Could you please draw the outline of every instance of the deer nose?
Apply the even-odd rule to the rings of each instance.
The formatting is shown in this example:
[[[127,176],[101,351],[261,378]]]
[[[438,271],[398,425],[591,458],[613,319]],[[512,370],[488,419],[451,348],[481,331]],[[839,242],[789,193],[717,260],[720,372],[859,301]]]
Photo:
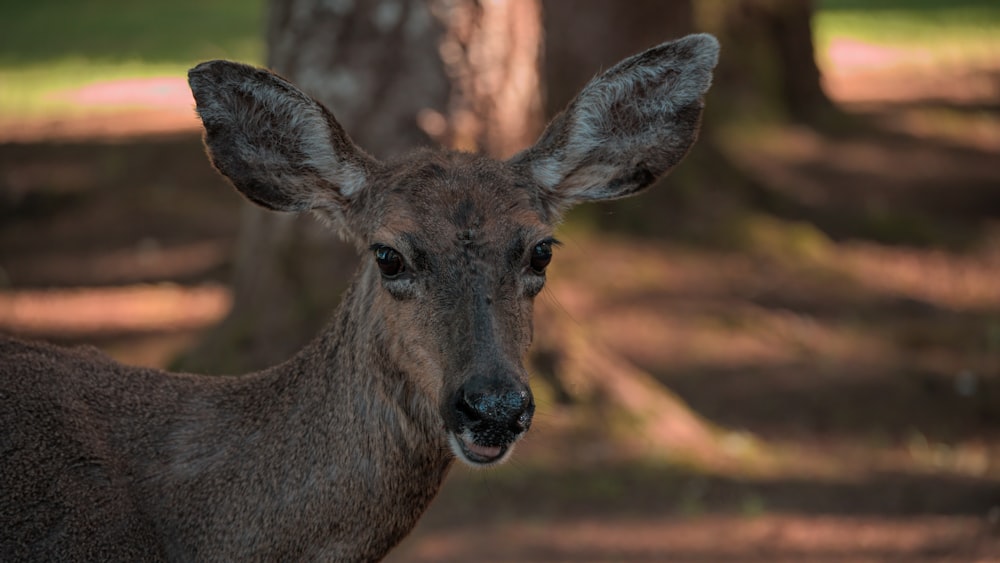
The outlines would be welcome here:
[[[534,408],[533,400],[528,389],[523,387],[498,390],[470,390],[463,387],[459,392],[455,408],[466,417],[470,423],[481,422],[504,426],[515,432],[522,432],[527,430],[530,426]]]

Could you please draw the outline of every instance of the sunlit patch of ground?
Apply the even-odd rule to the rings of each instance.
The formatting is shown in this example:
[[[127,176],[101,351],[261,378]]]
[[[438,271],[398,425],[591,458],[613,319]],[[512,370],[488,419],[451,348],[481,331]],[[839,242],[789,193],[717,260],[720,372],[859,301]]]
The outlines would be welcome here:
[[[910,49],[877,45],[849,38],[838,37],[832,40],[827,53],[827,57],[831,66],[839,72],[850,72],[868,68],[884,69],[905,64],[919,63],[923,64],[929,62],[932,57],[931,52],[926,49]]]
[[[41,118],[22,119],[15,116],[0,116],[0,142],[29,142],[40,138],[59,141],[64,141],[120,139],[124,141],[135,135],[151,135],[198,131],[202,127],[192,108],[177,111],[154,109],[135,109],[117,110],[110,114],[103,112],[95,112],[71,117]]]
[[[43,338],[65,343],[90,342],[102,344],[104,349],[122,362],[159,368],[168,364],[178,355],[195,343],[199,333],[219,322],[231,307],[231,294],[227,287],[216,284],[204,284],[194,287],[183,287],[170,284],[94,288],[0,291],[0,332],[12,333],[25,338]]]
[[[227,312],[231,304],[230,291],[226,287],[212,284],[186,288],[170,284],[138,286],[8,291],[0,293],[0,330],[14,331],[27,336],[81,337],[87,335],[98,337],[105,334],[162,331],[173,331],[205,327],[218,322]]]
[[[195,104],[186,80],[182,77],[156,77],[152,78],[126,79],[92,84],[77,89],[52,93],[50,97],[64,100],[84,106],[140,106],[161,109],[189,109]]]
[[[94,83],[83,87],[49,94],[49,98],[72,105],[76,110],[51,117],[7,115],[0,116],[0,142],[30,141],[40,138],[66,140],[122,138],[138,135],[179,133],[200,130],[201,125],[195,114],[193,98],[184,76],[125,79]]]
[[[54,249],[50,252],[19,257],[16,274],[19,281],[23,283],[33,280],[57,280],[67,271],[72,271],[81,285],[118,285],[150,280],[195,278],[229,260],[230,245],[225,240],[207,240],[164,247],[154,239],[143,238],[126,248],[106,249],[99,252],[61,251]]]
[[[847,38],[836,38],[831,41],[830,48],[823,60],[823,84],[828,93],[842,103],[889,102],[897,103],[924,100],[964,104],[993,103],[1000,97],[1000,49],[994,49],[993,53],[973,58],[972,62],[962,53],[949,53],[939,48],[931,49],[916,47],[887,47]]]

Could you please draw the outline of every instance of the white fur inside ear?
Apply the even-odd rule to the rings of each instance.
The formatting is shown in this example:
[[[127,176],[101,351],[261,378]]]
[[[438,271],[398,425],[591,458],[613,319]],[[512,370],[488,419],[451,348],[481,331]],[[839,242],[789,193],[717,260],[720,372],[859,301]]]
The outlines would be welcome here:
[[[562,182],[564,175],[564,167],[561,161],[555,158],[541,158],[534,162],[531,169],[533,176],[538,184],[547,190],[551,191]]]
[[[342,195],[349,198],[354,196],[358,192],[367,184],[369,180],[368,176],[363,168],[347,163],[341,163],[335,173],[323,174],[323,178],[338,186]]]
[[[288,117],[288,126],[291,131],[298,131],[298,146],[305,158],[302,164],[317,171],[322,178],[336,187],[343,197],[351,197],[366,185],[368,179],[364,169],[349,160],[339,158],[334,148],[332,138],[333,133],[322,111],[315,106],[291,107],[286,109]],[[282,104],[300,106],[269,92],[271,107],[278,107]]]

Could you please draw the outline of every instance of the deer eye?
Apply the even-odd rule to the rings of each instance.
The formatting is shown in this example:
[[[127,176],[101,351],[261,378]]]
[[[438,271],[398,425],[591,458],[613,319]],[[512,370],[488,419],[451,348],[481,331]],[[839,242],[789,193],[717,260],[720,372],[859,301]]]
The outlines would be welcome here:
[[[537,274],[543,274],[550,262],[552,257],[552,241],[542,241],[535,245],[531,252],[530,263],[530,267],[533,272]]]
[[[395,250],[386,246],[379,245],[373,249],[376,261],[382,275],[386,278],[395,278],[405,271],[402,256]]]

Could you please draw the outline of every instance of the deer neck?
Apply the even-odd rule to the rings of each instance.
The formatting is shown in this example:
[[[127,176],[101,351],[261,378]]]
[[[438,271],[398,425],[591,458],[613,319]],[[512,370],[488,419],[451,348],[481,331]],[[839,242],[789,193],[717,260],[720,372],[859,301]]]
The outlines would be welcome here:
[[[376,282],[366,283],[356,281],[345,295],[334,320],[322,334],[292,360],[297,372],[314,379],[304,387],[311,390],[324,389],[326,395],[315,411],[329,414],[330,425],[337,427],[336,436],[354,437],[354,443],[374,446],[355,451],[354,459],[383,462],[396,467],[406,467],[411,463],[427,463],[448,466],[451,460],[436,400],[432,400],[415,380],[416,374],[407,372],[415,362],[406,362],[404,367],[389,350],[396,346],[378,316],[374,315],[374,293],[381,289]]]
[[[175,544],[170,550],[183,556],[201,552],[197,545],[223,542],[252,554],[280,558],[290,555],[336,560],[340,555],[378,559],[408,533],[437,492],[452,462],[435,408],[401,368],[385,358],[383,337],[371,325],[371,291],[355,283],[344,299],[332,324],[300,353],[281,365],[247,376],[219,379],[217,394],[189,396],[187,422],[171,435],[166,450],[170,469],[167,473],[168,502],[183,512],[188,498],[211,499],[203,536],[191,545]],[[270,522],[282,522],[288,536],[277,538]],[[236,527],[245,531],[237,539],[228,536]],[[180,536],[180,530],[167,530],[165,536]],[[299,551],[309,545],[309,554]]]

